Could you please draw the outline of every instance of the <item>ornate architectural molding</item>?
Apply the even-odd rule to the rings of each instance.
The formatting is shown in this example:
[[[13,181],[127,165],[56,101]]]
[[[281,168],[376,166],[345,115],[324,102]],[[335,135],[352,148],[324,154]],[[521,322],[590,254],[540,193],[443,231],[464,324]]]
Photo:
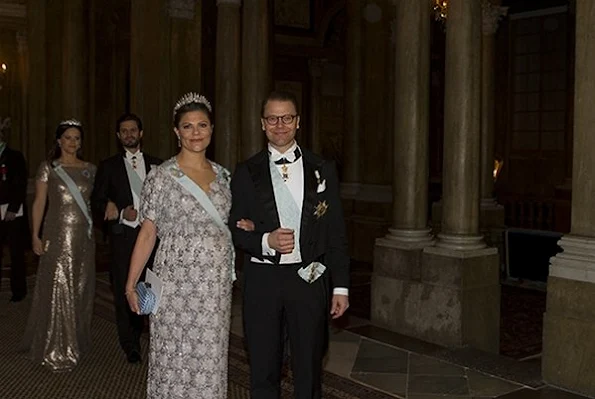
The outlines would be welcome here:
[[[500,19],[506,15],[508,11],[508,7],[504,7],[494,4],[488,0],[483,0],[482,5],[482,30],[484,35],[491,35],[496,33]]]
[[[172,18],[188,19],[190,20],[194,19],[195,13],[196,4],[196,0],[169,0],[169,16]]]
[[[216,3],[217,6],[224,5],[230,5],[241,6],[241,0],[217,0]]]

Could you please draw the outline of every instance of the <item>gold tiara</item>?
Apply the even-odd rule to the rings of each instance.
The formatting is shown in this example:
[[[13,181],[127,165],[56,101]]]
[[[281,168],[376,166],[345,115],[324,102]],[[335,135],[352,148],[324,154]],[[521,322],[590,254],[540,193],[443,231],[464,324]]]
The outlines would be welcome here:
[[[82,123],[76,119],[72,118],[70,119],[64,120],[59,123],[60,126],[71,126],[82,127]]]
[[[192,103],[203,104],[207,108],[209,112],[212,112],[212,108],[210,103],[205,96],[198,94],[200,93],[190,92],[180,98],[176,103],[174,107],[173,112],[174,117],[179,109],[184,106]]]

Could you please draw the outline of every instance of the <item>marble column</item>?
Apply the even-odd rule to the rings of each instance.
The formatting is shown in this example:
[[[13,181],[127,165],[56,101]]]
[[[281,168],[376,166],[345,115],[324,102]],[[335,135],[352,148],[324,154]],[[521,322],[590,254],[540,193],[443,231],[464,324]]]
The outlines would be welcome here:
[[[500,271],[497,248],[486,248],[483,236],[479,234],[480,180],[481,159],[480,154],[481,126],[480,122],[481,76],[481,5],[479,1],[449,0],[446,28],[445,114],[442,213],[441,231],[435,246],[423,248],[421,279],[421,284],[425,290],[420,299],[424,306],[418,325],[422,332],[421,336],[438,343],[450,346],[470,346],[487,351],[499,352],[500,296]]]
[[[317,154],[322,155],[324,147],[324,141],[320,131],[320,108],[321,84],[322,70],[325,60],[317,59],[310,59],[309,64],[310,84],[309,125],[311,145],[312,151]]]
[[[393,73],[395,78],[394,96],[393,165],[393,176],[392,227],[385,238],[378,240],[377,245],[394,246],[408,249],[421,248],[433,244],[427,222],[428,186],[428,164],[430,51],[430,9],[425,2],[414,0],[405,0],[397,3],[395,27],[395,64]],[[411,40],[412,33],[417,40]]]
[[[362,135],[362,107],[361,103],[363,95],[363,50],[362,1],[347,1],[346,6],[345,71],[344,118],[345,124],[344,128],[343,153],[343,174],[342,178],[346,191],[357,191],[357,185],[361,183],[360,168],[360,148],[359,141]]]
[[[69,118],[73,117],[81,120],[83,124],[87,123],[86,117],[87,113],[86,105],[88,101],[87,97],[88,93],[86,82],[86,61],[87,63],[86,52],[87,48],[85,44],[86,38],[86,29],[84,7],[84,0],[64,0],[63,8],[62,41],[63,46],[62,51],[62,75],[63,79],[62,90],[62,110],[63,118]]]
[[[437,246],[458,250],[470,250],[484,248],[483,237],[479,234],[479,205],[480,125],[480,100],[481,8],[481,3],[475,1],[451,0],[449,4],[446,38],[444,154],[443,173],[443,196],[442,231],[438,236]]]
[[[242,9],[242,48],[241,87],[242,91],[241,154],[241,159],[247,159],[264,148],[265,137],[261,127],[261,103],[266,97],[271,89],[272,71],[270,54],[271,26],[271,12],[269,0],[251,0],[244,2]]]
[[[558,242],[563,251],[552,258],[547,289],[547,306],[544,318],[544,341],[542,367],[543,378],[547,383],[585,394],[591,397],[595,396],[595,369],[591,360],[595,357],[595,310],[591,302],[595,294],[595,208],[593,204],[595,189],[593,182],[595,175],[595,158],[592,150],[595,146],[595,136],[592,131],[595,121],[593,106],[595,99],[595,78],[592,73],[595,67],[595,38],[592,34],[592,23],[595,18],[595,3],[590,0],[576,0],[574,120],[571,231]]]
[[[216,73],[215,114],[215,128],[214,132],[215,146],[215,160],[232,171],[238,161],[238,143],[240,131],[240,56],[241,46],[240,31],[241,21],[240,12],[241,0],[217,0],[217,25],[216,48]]]

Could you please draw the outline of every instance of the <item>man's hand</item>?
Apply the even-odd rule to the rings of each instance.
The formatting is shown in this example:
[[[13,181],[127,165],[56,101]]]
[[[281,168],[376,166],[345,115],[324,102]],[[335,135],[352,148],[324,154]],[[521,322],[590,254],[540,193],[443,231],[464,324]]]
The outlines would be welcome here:
[[[117,220],[119,216],[119,213],[117,207],[114,202],[110,201],[108,201],[106,207],[104,216],[104,220]]]
[[[288,254],[292,252],[294,248],[294,231],[291,229],[283,228],[279,228],[269,234],[268,239],[268,243],[269,247],[273,249],[282,254]]]
[[[123,211],[123,218],[131,222],[136,220],[138,212],[135,210],[133,205],[128,205]]]
[[[16,216],[16,214],[15,212],[7,211],[4,218],[4,221],[11,221],[15,220]]]
[[[335,294],[332,298],[332,301],[330,314],[332,315],[332,319],[336,319],[342,316],[349,307],[349,301],[348,296]]]
[[[240,219],[236,224],[237,227],[245,231],[253,231],[255,230],[255,226],[253,222],[249,219]]]

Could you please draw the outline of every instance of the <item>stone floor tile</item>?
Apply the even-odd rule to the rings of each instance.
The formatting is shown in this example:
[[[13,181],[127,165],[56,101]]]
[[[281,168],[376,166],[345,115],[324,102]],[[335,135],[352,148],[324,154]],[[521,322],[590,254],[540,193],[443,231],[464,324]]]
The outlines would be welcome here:
[[[359,348],[359,342],[333,341],[329,341],[329,348],[324,360],[324,369],[328,371],[346,378],[349,377],[355,362]]]
[[[351,378],[370,386],[398,396],[404,398],[406,397],[407,378],[407,374],[393,373],[351,373]]]
[[[465,376],[465,369],[461,367],[429,357],[411,353],[409,359],[409,373],[413,375],[430,375],[453,376]]]
[[[469,391],[466,377],[462,376],[436,376],[414,375],[409,375],[408,388],[408,394],[437,394],[458,396],[469,396]]]
[[[401,373],[406,374],[408,365],[408,353],[392,347],[378,343],[362,338],[356,360],[352,371],[355,372]]]
[[[587,397],[571,393],[564,391],[551,387],[544,387],[544,388],[537,390],[530,389],[526,388],[521,389],[511,393],[496,397],[499,399],[587,399]]]
[[[364,336],[374,340],[388,344],[408,351],[426,355],[430,355],[444,349],[444,348],[438,345],[430,343],[411,337],[406,336],[395,332],[371,325],[365,325],[360,327],[348,328],[348,330],[356,334]]]
[[[522,386],[508,381],[471,370],[467,370],[468,384],[471,395],[476,396],[489,396],[494,397],[506,394],[520,389]]]

